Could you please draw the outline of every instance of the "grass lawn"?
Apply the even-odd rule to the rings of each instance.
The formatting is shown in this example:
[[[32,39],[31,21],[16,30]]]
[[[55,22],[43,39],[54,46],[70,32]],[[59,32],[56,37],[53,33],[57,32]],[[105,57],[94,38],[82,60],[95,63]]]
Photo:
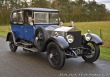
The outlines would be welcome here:
[[[110,60],[110,48],[104,47],[101,46],[100,49],[101,54],[100,52],[100,58],[106,60]]]
[[[10,29],[9,25],[0,25],[0,36],[6,36],[7,34],[10,30]]]
[[[75,26],[81,30],[82,32],[82,34],[87,32],[87,30],[91,30],[91,32],[96,34],[100,36],[100,29],[102,32],[102,38],[104,42],[104,46],[99,47],[101,48],[100,51],[101,49],[100,58],[106,60],[110,60],[110,21],[106,21],[104,22],[77,22],[76,21]],[[1,26],[0,24],[0,36],[6,36],[7,32],[10,30],[9,25],[3,25]],[[65,26],[69,26],[72,24],[68,23],[64,23]]]

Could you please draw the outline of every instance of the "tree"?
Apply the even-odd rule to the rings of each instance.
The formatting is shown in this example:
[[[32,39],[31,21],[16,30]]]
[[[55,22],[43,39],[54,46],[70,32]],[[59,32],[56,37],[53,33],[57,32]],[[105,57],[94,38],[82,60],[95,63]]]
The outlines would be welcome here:
[[[95,0],[87,2],[84,1],[86,0],[74,0],[76,1],[70,0],[53,0],[52,3],[48,0],[49,1],[45,0],[33,0],[29,3],[27,3],[27,0],[0,0],[0,24],[9,24],[10,20],[10,14],[12,10],[19,8],[35,7],[44,8],[51,8],[58,9],[60,11],[60,15],[61,19],[63,22],[78,21],[78,22],[83,21],[95,21],[110,20],[110,11],[109,11],[106,9],[104,4],[98,4]]]
[[[97,2],[96,1],[92,1],[88,3],[87,6],[88,15],[89,19],[88,17],[89,21],[98,21],[103,19],[101,18],[105,17],[103,16],[107,14],[106,13],[105,5],[103,4],[97,4]]]
[[[50,6],[50,2],[45,0],[32,0],[31,5],[31,7],[36,7],[45,8],[49,8]]]

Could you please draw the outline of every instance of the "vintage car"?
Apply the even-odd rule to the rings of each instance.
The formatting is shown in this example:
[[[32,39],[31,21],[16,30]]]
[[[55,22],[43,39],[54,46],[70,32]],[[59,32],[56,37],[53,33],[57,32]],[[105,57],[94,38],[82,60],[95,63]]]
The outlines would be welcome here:
[[[100,52],[99,44],[100,46],[103,43],[100,37],[95,34],[94,34],[89,31],[86,32],[88,33],[82,34],[81,33],[81,32],[77,27],[72,24],[69,26],[61,26],[60,24],[59,11],[54,9],[42,8],[20,8],[22,9],[17,9],[12,12],[10,17],[11,23],[11,30],[7,35],[6,41],[9,41],[9,46],[12,52],[14,52],[17,50],[18,46],[23,47],[24,52],[25,51],[32,52],[47,52],[47,57],[49,62],[52,67],[56,69],[60,69],[64,66],[66,57],[67,58],[77,58],[78,56],[82,56],[82,57],[86,62],[90,62],[91,63],[95,61],[99,58]]]

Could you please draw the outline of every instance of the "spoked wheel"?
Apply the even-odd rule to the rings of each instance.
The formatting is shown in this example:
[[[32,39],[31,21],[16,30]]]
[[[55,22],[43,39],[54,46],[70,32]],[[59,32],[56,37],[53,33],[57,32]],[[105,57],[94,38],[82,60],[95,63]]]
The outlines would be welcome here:
[[[10,49],[12,52],[16,52],[17,48],[17,47],[14,43],[14,41],[12,35],[9,37],[9,45]]]
[[[57,70],[62,68],[64,66],[65,60],[65,56],[64,51],[61,50],[61,49],[56,43],[52,42],[48,45],[47,52],[48,60],[50,64],[53,68],[57,69]]]
[[[84,54],[82,56],[83,59],[87,62],[91,63],[97,60],[98,59],[100,54],[100,50],[99,45],[96,45],[98,44],[91,42],[93,43],[88,43],[86,47],[89,49],[86,51],[84,51]]]
[[[44,45],[47,38],[47,36],[46,32],[43,28],[39,27],[37,30],[36,34],[35,43],[36,47],[40,50],[38,51],[41,51]]]

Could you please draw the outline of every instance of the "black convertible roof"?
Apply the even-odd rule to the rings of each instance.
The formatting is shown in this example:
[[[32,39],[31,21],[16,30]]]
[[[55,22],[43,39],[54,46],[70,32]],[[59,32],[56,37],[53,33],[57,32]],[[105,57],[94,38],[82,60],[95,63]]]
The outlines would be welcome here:
[[[59,12],[59,10],[46,8],[19,8],[21,9],[17,9],[13,11],[22,10],[29,10],[41,12]]]

